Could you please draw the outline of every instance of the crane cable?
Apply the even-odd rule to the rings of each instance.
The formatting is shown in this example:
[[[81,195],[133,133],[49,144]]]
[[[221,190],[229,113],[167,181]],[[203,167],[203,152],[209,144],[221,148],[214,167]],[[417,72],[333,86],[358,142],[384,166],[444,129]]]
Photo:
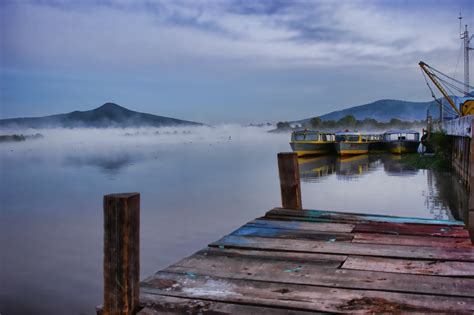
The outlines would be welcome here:
[[[444,105],[436,96],[433,90],[430,85],[425,73],[421,69],[421,72],[424,78],[425,82],[429,89],[434,100],[442,109],[445,112],[451,115],[457,115],[457,113],[449,106]]]
[[[437,103],[441,106],[443,106],[441,102],[437,99],[434,92],[429,84],[428,79],[427,81],[426,75],[422,69],[421,71],[425,80],[426,84],[428,87],[431,93],[431,95],[436,102]]]
[[[467,85],[466,84],[444,73],[426,64],[425,65],[433,72],[435,72],[457,83],[463,86],[465,86]],[[467,86],[468,88],[474,89],[474,86],[468,85]],[[435,76],[439,79],[440,79],[439,76]],[[443,82],[447,82],[445,81],[443,80]]]

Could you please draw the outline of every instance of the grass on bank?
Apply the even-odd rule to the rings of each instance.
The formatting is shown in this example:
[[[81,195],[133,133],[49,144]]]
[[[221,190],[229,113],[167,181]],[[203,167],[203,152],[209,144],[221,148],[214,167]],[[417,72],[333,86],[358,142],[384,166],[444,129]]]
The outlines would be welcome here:
[[[432,153],[430,154],[412,153],[414,154],[406,154],[401,157],[401,162],[407,165],[420,169],[426,169],[438,171],[450,171],[450,163],[445,161],[441,156]]]

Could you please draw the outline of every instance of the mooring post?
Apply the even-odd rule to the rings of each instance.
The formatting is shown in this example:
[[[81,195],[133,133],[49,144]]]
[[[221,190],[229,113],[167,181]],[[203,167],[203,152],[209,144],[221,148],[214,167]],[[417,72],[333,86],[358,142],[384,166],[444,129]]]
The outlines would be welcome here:
[[[102,314],[106,315],[132,315],[139,311],[139,281],[140,267],[139,250],[140,246],[139,237],[140,215],[140,193],[124,193],[122,194],[115,194],[105,195],[103,203],[104,219],[104,259],[103,263],[104,273],[104,297]]]
[[[292,152],[287,153],[278,153],[278,162],[280,185],[281,190],[282,208],[302,210],[300,179],[299,168],[297,154]]]

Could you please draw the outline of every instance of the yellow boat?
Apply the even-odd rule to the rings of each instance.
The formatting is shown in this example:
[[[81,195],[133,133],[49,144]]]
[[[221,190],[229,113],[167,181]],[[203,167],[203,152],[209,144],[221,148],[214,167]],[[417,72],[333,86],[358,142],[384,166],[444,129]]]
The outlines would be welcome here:
[[[335,145],[337,153],[342,156],[346,155],[367,154],[369,151],[369,144],[367,138],[363,138],[359,132],[352,132],[346,131],[344,132],[339,132],[335,134],[336,145]]]
[[[333,133],[327,133],[318,131],[310,130],[301,130],[297,131],[292,132],[290,145],[293,151],[297,153],[299,157],[300,156],[311,155],[316,155],[329,154],[334,152],[335,136]]]

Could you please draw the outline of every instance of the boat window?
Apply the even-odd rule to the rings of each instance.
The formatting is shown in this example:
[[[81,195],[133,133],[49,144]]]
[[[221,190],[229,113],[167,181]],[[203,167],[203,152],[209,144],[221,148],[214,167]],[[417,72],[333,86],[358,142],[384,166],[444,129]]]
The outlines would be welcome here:
[[[306,136],[306,140],[310,140],[314,141],[319,140],[318,134],[307,134]]]
[[[336,135],[336,141],[355,141],[355,142],[359,141],[359,136],[357,135]]]
[[[303,134],[294,134],[294,140],[296,141],[300,141],[305,140],[305,135]]]

